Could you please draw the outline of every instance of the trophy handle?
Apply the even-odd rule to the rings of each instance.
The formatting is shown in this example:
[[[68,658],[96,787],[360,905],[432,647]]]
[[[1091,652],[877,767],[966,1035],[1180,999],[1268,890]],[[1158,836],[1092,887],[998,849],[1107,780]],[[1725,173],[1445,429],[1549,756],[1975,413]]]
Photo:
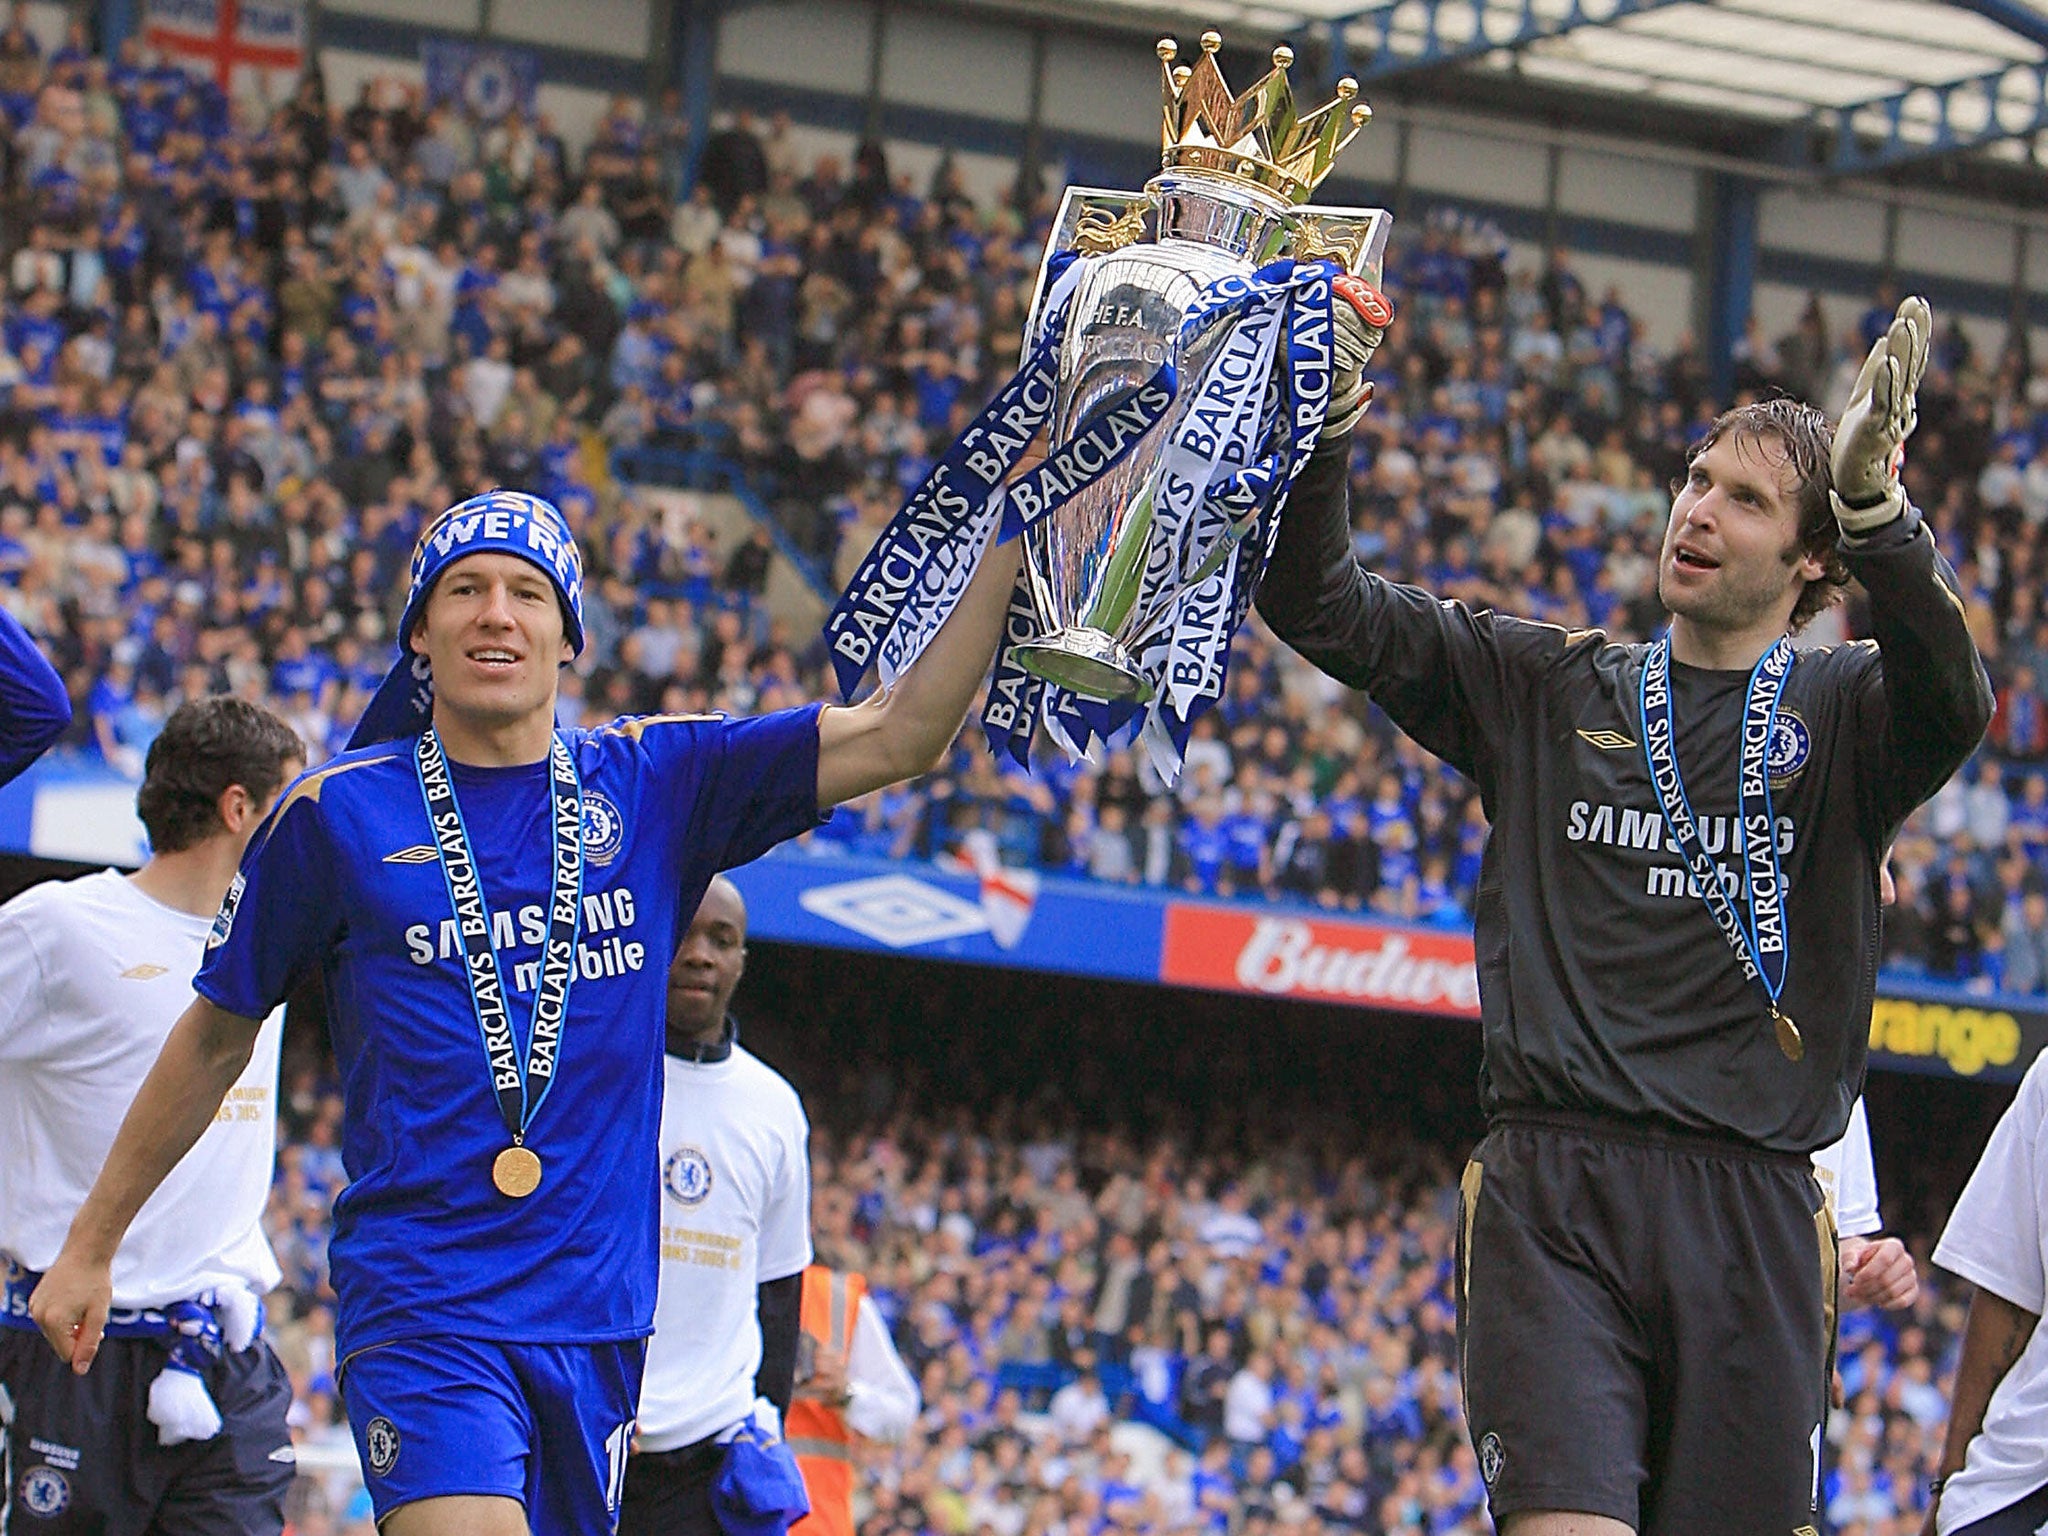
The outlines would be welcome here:
[[[1284,253],[1299,260],[1334,259],[1351,275],[1363,277],[1378,287],[1382,284],[1385,252],[1392,225],[1392,216],[1384,210],[1305,204],[1289,210],[1283,217],[1288,230],[1282,242]]]
[[[1065,192],[1044,251],[1034,287],[1024,332],[1023,353],[1027,355],[1041,328],[1043,303],[1051,282],[1049,269],[1052,256],[1063,250],[1076,250],[1085,255],[1102,255],[1142,239],[1147,219],[1157,205],[1152,193],[1070,186]]]

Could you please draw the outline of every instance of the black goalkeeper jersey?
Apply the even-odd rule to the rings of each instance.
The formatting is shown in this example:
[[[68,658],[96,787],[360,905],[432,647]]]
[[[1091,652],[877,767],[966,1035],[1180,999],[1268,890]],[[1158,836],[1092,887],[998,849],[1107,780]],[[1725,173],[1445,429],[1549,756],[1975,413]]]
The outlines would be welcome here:
[[[1784,687],[1771,757],[1772,809],[1787,893],[1789,968],[1780,1004],[1806,1038],[1803,1059],[1789,1062],[1776,1045],[1764,994],[1743,972],[1672,844],[1645,759],[1638,693],[1647,646],[1474,609],[1365,572],[1349,552],[1345,452],[1318,452],[1294,488],[1257,604],[1273,631],[1331,676],[1368,693],[1406,733],[1475,781],[1491,823],[1476,900],[1475,933],[1484,1036],[1481,1096],[1485,1112],[1556,1107],[1667,1123],[1801,1154],[1840,1139],[1863,1078],[1878,957],[1880,861],[1902,820],[1947,779],[1977,745],[1993,711],[1990,683],[1967,630],[1953,575],[1914,511],[1844,555],[1870,595],[1876,640],[1801,652]],[[1672,664],[1672,706],[1679,761],[1705,849],[1734,881],[1743,879],[1736,772],[1748,675]]]

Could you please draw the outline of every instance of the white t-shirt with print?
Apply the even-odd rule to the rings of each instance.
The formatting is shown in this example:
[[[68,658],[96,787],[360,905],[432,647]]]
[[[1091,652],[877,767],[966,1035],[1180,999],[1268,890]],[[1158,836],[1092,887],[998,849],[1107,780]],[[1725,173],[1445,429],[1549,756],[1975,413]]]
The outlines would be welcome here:
[[[808,1123],[794,1088],[767,1065],[737,1045],[724,1060],[700,1064],[665,1055],[665,1087],[661,1127],[661,1265],[654,1334],[648,1349],[639,1412],[639,1445],[648,1452],[676,1449],[725,1431],[748,1416],[755,1400],[754,1381],[763,1351],[757,1308],[757,1285],[801,1273],[810,1261]]]
[[[37,1271],[54,1262],[74,1215],[90,1191],[135,1094],[155,1062],[174,1023],[194,999],[193,981],[213,919],[164,907],[117,870],[107,870],[74,880],[39,884],[0,907],[0,1252]],[[144,1205],[119,1246],[111,1271],[116,1308],[164,1305],[233,1283],[267,1294],[282,1277],[261,1226],[274,1166],[278,1064],[283,1011],[280,1007],[261,1026],[250,1061],[202,1136]]]

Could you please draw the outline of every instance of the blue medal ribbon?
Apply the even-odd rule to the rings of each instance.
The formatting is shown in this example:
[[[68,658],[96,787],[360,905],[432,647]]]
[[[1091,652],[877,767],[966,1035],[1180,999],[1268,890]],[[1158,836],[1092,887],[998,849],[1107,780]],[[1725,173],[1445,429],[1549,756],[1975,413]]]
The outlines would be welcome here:
[[[559,731],[552,736],[549,756],[551,789],[552,871],[547,933],[534,998],[523,1067],[492,937],[492,918],[437,730],[429,729],[419,737],[415,755],[416,771],[463,948],[465,974],[500,1114],[515,1146],[523,1146],[526,1133],[553,1084],[566,1018],[566,1007],[575,972],[582,892],[581,788],[573,758]]]
[[[1768,771],[1769,746],[1783,690],[1797,656],[1789,639],[1782,637],[1754,665],[1745,692],[1739,765],[1737,826],[1743,849],[1746,916],[1729,897],[1714,859],[1706,852],[1684,786],[1676,751],[1670,676],[1670,640],[1668,634],[1649,647],[1638,689],[1645,758],[1667,827],[1710,914],[1740,964],[1744,977],[1763,991],[1782,1051],[1795,1061],[1804,1050],[1796,1028],[1779,1006],[1789,967],[1789,931]]]

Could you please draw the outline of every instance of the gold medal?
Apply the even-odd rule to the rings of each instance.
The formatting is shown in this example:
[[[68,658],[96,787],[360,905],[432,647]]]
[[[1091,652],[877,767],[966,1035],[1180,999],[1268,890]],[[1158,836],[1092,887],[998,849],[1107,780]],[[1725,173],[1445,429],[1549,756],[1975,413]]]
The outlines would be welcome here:
[[[1803,1039],[1796,1025],[1790,1017],[1773,1006],[1771,1016],[1778,1046],[1784,1056],[1790,1061],[1796,1062],[1802,1059],[1804,1050]]]
[[[537,1155],[522,1145],[515,1144],[500,1152],[493,1163],[492,1178],[495,1187],[505,1196],[524,1199],[536,1190],[542,1181],[542,1165]]]

